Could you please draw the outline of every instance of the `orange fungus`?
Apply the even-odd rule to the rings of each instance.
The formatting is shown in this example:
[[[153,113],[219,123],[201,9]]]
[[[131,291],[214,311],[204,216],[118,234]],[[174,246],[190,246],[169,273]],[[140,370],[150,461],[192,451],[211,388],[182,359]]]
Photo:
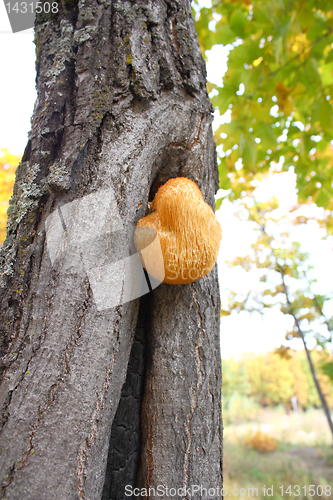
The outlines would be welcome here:
[[[204,200],[200,190],[194,182],[186,178],[172,178],[159,188],[153,202],[153,212],[139,220],[134,235],[134,241],[142,263],[147,272],[156,279],[169,284],[183,284],[193,282],[203,277],[211,271],[216,261],[222,234],[220,225],[212,209]]]

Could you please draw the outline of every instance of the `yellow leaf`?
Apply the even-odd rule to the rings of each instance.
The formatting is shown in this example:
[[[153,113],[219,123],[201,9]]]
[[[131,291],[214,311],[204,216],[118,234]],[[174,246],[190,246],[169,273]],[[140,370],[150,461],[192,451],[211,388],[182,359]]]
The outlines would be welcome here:
[[[259,66],[262,61],[263,61],[263,57],[261,55],[260,57],[253,61],[253,66],[255,67]]]
[[[278,96],[278,100],[277,103],[279,107],[279,110],[285,114],[287,116],[289,116],[293,110],[293,102],[290,96],[291,91],[282,81],[278,81],[276,85],[275,90]]]
[[[223,309],[221,309],[220,313],[220,317],[230,316],[228,315],[232,314],[228,311]]]

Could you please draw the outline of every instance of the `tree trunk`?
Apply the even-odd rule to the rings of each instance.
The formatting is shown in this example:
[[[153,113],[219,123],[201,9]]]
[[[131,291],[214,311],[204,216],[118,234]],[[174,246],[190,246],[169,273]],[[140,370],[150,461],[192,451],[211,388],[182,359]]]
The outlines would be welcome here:
[[[311,373],[318,395],[330,429],[333,438],[333,424],[329,409],[324,395],[322,391],[318,380],[313,362],[309,351],[306,342],[305,335],[301,327],[289,296],[289,291],[287,286],[285,282],[285,274],[281,268],[280,271],[284,292],[288,306],[288,310],[289,314],[293,317],[297,331],[299,336],[302,340],[303,344],[305,350]]]
[[[207,498],[206,488],[222,488],[219,322],[220,307],[216,268],[207,276],[193,284],[177,286],[163,284],[142,298],[129,287],[126,264],[130,254],[135,259],[131,238],[132,228],[145,213],[158,187],[172,177],[185,176],[196,182],[211,207],[218,184],[212,128],[212,109],[206,91],[205,72],[188,0],[145,0],[139,1],[101,0],[59,2],[59,12],[37,15],[35,26],[37,94],[31,133],[17,176],[9,211],[7,238],[1,250],[1,401],[0,470],[2,498],[31,500],[124,499],[126,485],[152,489],[143,498],[170,498],[170,493],[157,496],[152,487],[181,488],[203,487],[192,498]],[[191,498],[188,489],[174,498]]]
[[[322,391],[318,380],[313,362],[309,351],[306,343],[305,336],[303,332],[300,327],[299,323],[296,317],[294,316],[296,326],[298,333],[302,340],[308,361],[310,368],[311,373],[318,395],[329,426],[331,434],[333,438],[333,424],[330,412],[324,395]]]

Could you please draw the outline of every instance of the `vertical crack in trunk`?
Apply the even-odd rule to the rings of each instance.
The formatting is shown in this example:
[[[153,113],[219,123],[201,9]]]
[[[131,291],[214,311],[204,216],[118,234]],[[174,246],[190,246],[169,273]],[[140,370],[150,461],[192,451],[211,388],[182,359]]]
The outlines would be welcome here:
[[[125,495],[125,486],[129,485],[134,488],[136,484],[136,477],[139,466],[141,445],[141,405],[143,397],[145,364],[147,311],[149,302],[149,294],[141,299],[136,329],[127,369],[127,374],[125,382],[122,388],[119,404],[112,424],[105,479],[102,496],[102,500],[121,500],[129,497]]]

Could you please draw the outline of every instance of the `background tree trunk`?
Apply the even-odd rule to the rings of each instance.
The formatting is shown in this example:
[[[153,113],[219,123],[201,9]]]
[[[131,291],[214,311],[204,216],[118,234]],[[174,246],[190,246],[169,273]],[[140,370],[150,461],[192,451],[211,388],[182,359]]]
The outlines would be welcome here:
[[[211,207],[218,184],[214,145],[211,127],[212,108],[206,93],[205,72],[188,0],[144,0],[140,1],[92,0],[59,3],[59,13],[37,15],[35,31],[38,100],[35,106],[30,137],[17,176],[9,211],[9,229],[1,253],[1,405],[0,466],[2,498],[27,500],[123,498],[125,485],[182,487],[197,484],[206,487],[222,487],[219,321],[220,307],[216,268],[207,276],[194,284],[179,286],[162,285],[141,300],[140,315],[138,299],[110,308],[106,289],[105,306],[100,308],[78,248],[70,247],[54,258],[46,230],[50,214],[58,214],[65,233],[72,218],[64,216],[67,207],[91,195],[100,197],[100,203],[92,214],[97,226],[105,217],[106,198],[113,192],[124,231],[147,213],[147,205],[160,185],[171,177],[186,176],[198,184]],[[118,260],[131,250],[118,243],[115,236],[106,244],[102,237],[85,243],[87,252],[97,262],[105,247]]]

